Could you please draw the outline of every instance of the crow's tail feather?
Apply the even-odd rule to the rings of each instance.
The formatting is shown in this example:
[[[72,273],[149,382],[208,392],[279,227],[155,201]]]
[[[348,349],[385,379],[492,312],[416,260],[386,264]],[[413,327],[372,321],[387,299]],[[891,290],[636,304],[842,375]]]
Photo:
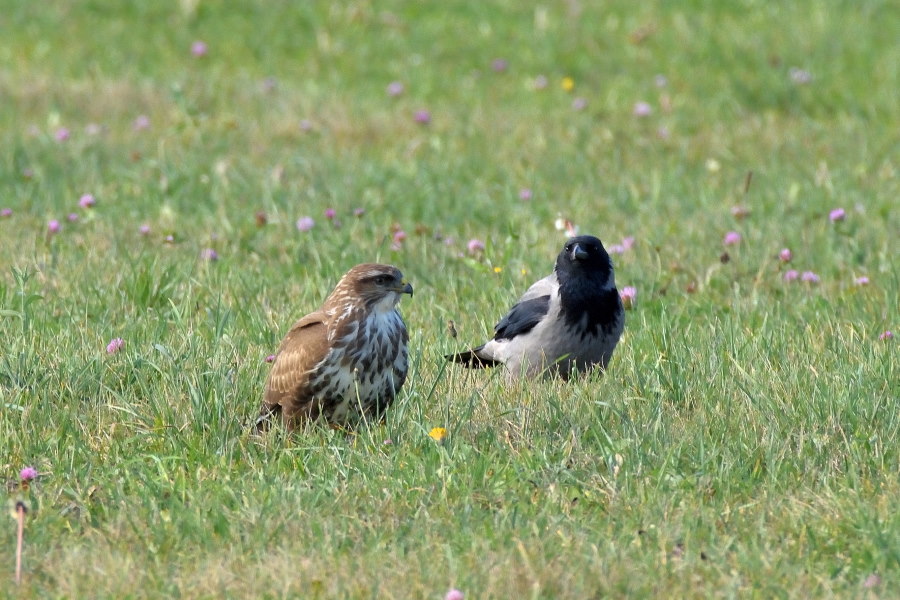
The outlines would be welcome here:
[[[498,366],[500,362],[491,358],[485,357],[478,352],[483,348],[479,347],[471,350],[453,354],[445,355],[445,359],[461,364],[469,368],[488,368]]]

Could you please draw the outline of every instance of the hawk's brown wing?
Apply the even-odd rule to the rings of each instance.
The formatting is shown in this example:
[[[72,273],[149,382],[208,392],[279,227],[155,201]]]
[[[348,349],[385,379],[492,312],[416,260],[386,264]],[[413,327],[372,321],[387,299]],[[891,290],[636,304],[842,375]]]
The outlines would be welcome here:
[[[327,338],[326,315],[320,310],[304,317],[293,325],[281,343],[271,370],[267,379],[263,403],[260,412],[260,420],[273,413],[282,412],[289,415],[295,412],[309,399],[306,389],[312,375],[312,369],[325,358],[330,350]]]

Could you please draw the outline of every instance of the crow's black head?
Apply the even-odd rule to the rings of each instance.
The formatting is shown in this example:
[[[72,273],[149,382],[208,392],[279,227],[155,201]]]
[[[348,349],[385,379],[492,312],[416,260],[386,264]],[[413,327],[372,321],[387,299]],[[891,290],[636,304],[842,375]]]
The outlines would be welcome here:
[[[593,236],[584,235],[568,239],[557,259],[556,266],[557,277],[564,278],[568,276],[582,277],[586,276],[600,283],[605,283],[612,271],[612,266],[610,258],[599,239]]]
[[[614,282],[613,269],[610,257],[598,238],[591,236],[579,236],[568,239],[556,261],[556,275],[559,282],[560,306],[561,316],[572,329],[573,335],[596,335],[602,332],[608,333],[612,331],[622,310],[621,302]]]

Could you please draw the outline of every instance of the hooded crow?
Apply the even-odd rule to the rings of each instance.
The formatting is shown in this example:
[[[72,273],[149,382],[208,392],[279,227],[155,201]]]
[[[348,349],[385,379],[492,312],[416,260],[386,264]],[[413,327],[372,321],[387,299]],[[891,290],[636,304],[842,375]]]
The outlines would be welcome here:
[[[624,328],[624,309],[615,282],[611,259],[598,238],[585,235],[568,239],[558,256],[553,273],[533,284],[495,327],[493,339],[471,350],[449,355],[445,358],[472,368],[492,367],[503,364],[508,378],[531,377],[544,373],[557,375],[566,380],[576,371],[583,372],[596,365],[606,368]]]

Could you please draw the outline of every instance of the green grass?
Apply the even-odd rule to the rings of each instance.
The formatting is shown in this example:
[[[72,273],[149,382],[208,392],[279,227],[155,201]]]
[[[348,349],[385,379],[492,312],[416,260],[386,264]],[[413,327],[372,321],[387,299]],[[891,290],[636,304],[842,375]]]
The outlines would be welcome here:
[[[900,391],[896,340],[878,340],[884,330],[897,330],[900,136],[898,14],[889,1],[713,2],[287,2],[25,3],[0,0],[0,206],[14,211],[0,222],[0,471],[10,504],[22,496],[29,504],[22,585],[14,586],[15,521],[0,528],[0,597],[171,597],[440,598],[452,586],[474,598],[739,597],[891,597],[900,586]],[[292,320],[318,306],[343,272],[356,263],[377,260],[399,265],[417,291],[400,305],[411,332],[412,373],[386,423],[349,436],[323,427],[253,438],[246,427],[257,409],[270,355]],[[519,293],[549,270],[563,239],[552,223],[560,214],[611,245],[634,235],[635,248],[615,257],[618,284],[636,286],[639,297],[609,371],[568,383],[530,381],[508,387],[499,376],[445,365],[441,355],[482,339]],[[784,283],[787,268],[817,272],[820,284]],[[41,473],[29,490],[20,490],[17,472],[30,464]],[[304,214],[316,218],[314,230],[300,234],[293,223]],[[409,233],[400,250],[390,248],[395,225]],[[484,255],[467,255],[469,238],[486,240]],[[436,425],[451,431],[440,446],[426,435]],[[809,71],[811,83],[792,83],[790,68]],[[646,119],[631,114],[639,100],[654,108]],[[730,229],[744,236],[739,246],[722,246]],[[195,39],[209,44],[206,57],[190,55]],[[84,192],[98,198],[91,211],[77,207]],[[432,112],[428,127],[412,120],[420,108]],[[406,85],[399,98],[385,92],[394,79]],[[111,356],[104,347],[117,336],[126,346]],[[332,227],[322,214],[334,207],[342,227]],[[783,246],[795,253],[789,266],[777,259]],[[835,207],[846,208],[846,221],[828,221]],[[491,70],[495,57],[510,61],[505,73]],[[140,114],[151,119],[146,131],[131,127]],[[746,219],[731,216],[735,204],[751,209]],[[62,232],[47,236],[50,219],[62,221]],[[204,248],[216,249],[219,261],[202,260]],[[576,82],[570,94],[559,85],[566,75]]]

